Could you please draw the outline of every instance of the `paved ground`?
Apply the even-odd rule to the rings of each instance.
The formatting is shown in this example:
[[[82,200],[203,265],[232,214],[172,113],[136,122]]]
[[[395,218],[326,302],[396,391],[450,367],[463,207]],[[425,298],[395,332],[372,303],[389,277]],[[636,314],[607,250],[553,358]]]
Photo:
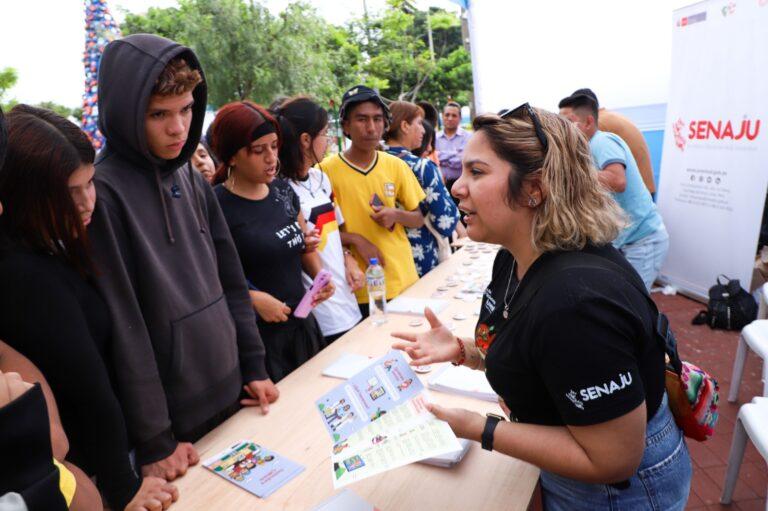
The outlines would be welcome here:
[[[694,475],[687,510],[699,510],[764,511],[768,484],[768,469],[764,460],[750,443],[747,448],[734,494],[733,503],[729,506],[720,505],[719,500],[724,480],[734,425],[740,404],[751,401],[752,397],[762,393],[762,383],[760,377],[762,361],[753,354],[748,355],[738,401],[732,404],[727,402],[733,360],[738,341],[738,332],[729,332],[691,325],[691,319],[705,305],[681,296],[665,296],[654,292],[654,297],[661,311],[668,315],[678,340],[681,357],[704,368],[717,379],[720,385],[720,416],[715,435],[704,443],[689,441],[688,446],[694,463]]]

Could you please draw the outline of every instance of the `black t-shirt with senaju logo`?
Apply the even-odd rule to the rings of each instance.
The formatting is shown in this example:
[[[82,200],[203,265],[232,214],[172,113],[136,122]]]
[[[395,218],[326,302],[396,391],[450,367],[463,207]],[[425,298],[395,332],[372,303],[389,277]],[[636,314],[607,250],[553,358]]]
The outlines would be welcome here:
[[[492,282],[486,290],[475,334],[476,345],[486,352],[486,374],[491,385],[510,408],[513,420],[531,424],[584,426],[601,423],[625,415],[645,401],[649,420],[658,408],[664,393],[664,353],[654,336],[655,314],[646,297],[615,270],[592,268],[571,268],[547,270],[548,262],[562,254],[557,252],[545,253],[532,264],[513,296],[518,281],[513,275],[506,298],[510,312],[516,308],[516,301],[535,274],[544,272],[551,275],[539,275],[541,286],[524,308],[507,319],[503,318],[505,295],[514,257],[506,250],[501,248],[494,262]],[[630,271],[635,272],[621,254],[611,246],[588,246],[583,251],[604,257]]]

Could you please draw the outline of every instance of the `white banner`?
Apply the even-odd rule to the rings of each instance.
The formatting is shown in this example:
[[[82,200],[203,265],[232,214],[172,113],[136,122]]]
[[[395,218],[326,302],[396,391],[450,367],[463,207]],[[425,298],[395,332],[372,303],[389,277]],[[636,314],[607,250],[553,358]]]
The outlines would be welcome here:
[[[671,89],[667,109],[667,117],[659,186],[658,204],[670,235],[670,250],[661,275],[663,279],[689,294],[703,298],[720,273],[740,279],[743,287],[748,288],[751,280],[768,180],[768,6],[768,0],[718,0],[701,2],[676,11],[673,16]]]
[[[668,20],[673,8],[686,5],[686,0],[645,0],[638,2],[607,0],[574,1],[566,0],[529,1],[469,0],[468,17],[476,109],[479,114],[516,106],[524,102],[556,112],[558,102],[578,88],[588,87],[595,91],[602,105],[610,109],[666,102],[669,86],[671,36]]]

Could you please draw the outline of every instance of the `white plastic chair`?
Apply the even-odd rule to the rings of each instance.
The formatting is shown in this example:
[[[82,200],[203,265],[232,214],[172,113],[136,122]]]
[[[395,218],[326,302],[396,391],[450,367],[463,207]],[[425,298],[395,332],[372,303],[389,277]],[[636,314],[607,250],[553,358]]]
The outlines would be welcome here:
[[[751,403],[742,405],[739,411],[732,440],[725,480],[720,502],[727,505],[731,503],[734,488],[737,480],[748,438],[750,439],[764,459],[768,464],[768,398],[762,397],[755,397]],[[768,500],[766,506],[766,511],[768,511]]]
[[[735,358],[728,397],[728,402],[736,402],[747,354],[748,348],[763,359],[762,377],[763,387],[763,396],[768,396],[768,318],[768,282],[761,287],[757,319],[742,329]]]

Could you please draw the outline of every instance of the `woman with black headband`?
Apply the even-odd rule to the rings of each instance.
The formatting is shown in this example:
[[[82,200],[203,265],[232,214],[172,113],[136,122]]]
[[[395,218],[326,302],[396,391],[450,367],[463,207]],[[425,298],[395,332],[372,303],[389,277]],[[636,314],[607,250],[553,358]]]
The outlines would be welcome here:
[[[309,239],[305,240],[306,223],[301,212],[298,198],[289,185],[282,180],[276,180],[280,166],[278,155],[281,139],[278,123],[266,109],[249,101],[229,103],[220,109],[212,125],[212,148],[220,162],[214,181],[214,190],[225,216],[251,288],[250,295],[258,317],[258,326],[265,344],[267,370],[273,381],[278,382],[326,346],[318,324],[311,312],[306,318],[297,318],[292,313],[304,295],[301,273],[302,269],[312,278],[323,268],[317,252],[307,250]],[[334,285],[330,281],[315,300],[316,305],[334,294]]]
[[[319,163],[325,155],[328,147],[328,115],[326,110],[307,97],[295,97],[284,101],[275,111],[281,130],[282,144],[280,148],[281,175],[290,185],[299,199],[302,213],[309,225],[319,231],[320,241],[317,251],[325,268],[332,273],[336,291],[334,295],[316,308],[313,312],[328,343],[332,342],[358,323],[362,317],[353,292],[365,284],[365,276],[351,252],[343,247],[339,227],[345,222],[340,210],[334,203],[331,183],[328,176],[320,169]],[[307,288],[311,283],[309,276],[304,274],[304,284]]]

